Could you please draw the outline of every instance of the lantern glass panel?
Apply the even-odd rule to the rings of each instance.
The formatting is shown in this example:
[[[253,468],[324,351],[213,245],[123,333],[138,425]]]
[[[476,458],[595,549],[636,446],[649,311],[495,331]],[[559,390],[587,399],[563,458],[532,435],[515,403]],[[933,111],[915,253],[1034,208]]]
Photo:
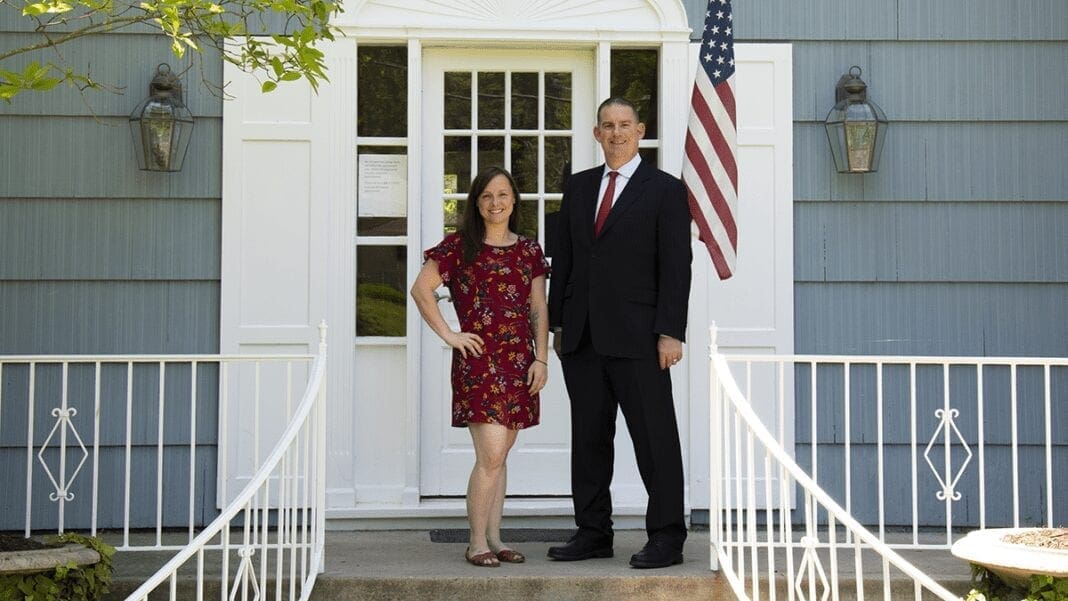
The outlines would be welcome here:
[[[134,112],[130,119],[130,125],[140,170],[167,172],[175,172],[181,170],[191,134],[193,123],[191,114],[185,106],[171,97],[152,97],[143,102]]]
[[[874,121],[863,121],[861,122],[846,122],[845,127],[845,133],[848,162],[848,168],[850,172],[866,172],[871,170],[877,126]]]
[[[836,170],[839,172],[847,172],[845,153],[845,128],[843,123],[839,122],[827,122],[826,129],[828,138],[831,148]]]

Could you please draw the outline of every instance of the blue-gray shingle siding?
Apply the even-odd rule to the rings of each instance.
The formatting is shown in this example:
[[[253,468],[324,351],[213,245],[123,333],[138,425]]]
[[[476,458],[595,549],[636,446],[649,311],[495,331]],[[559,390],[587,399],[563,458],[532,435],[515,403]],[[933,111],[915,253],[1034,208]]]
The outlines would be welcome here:
[[[0,183],[0,354],[115,354],[214,353],[218,352],[221,227],[221,99],[200,81],[220,82],[222,62],[210,52],[203,63],[173,58],[165,38],[141,30],[79,39],[62,47],[65,57],[117,91],[79,93],[65,86],[44,94],[26,93],[0,106]],[[139,172],[132,151],[128,115],[148,93],[148,83],[160,62],[168,62],[177,72],[194,65],[183,77],[186,102],[197,120],[184,166],[179,174]],[[7,366],[0,378],[0,471],[20,486],[0,487],[0,530],[23,528],[25,507],[27,396],[26,366]],[[134,378],[131,513],[133,527],[154,526],[156,497],[157,394],[150,373]],[[126,384],[118,384],[121,372],[105,380],[100,438],[99,528],[121,526],[124,506],[125,424]],[[183,526],[188,522],[189,438],[188,382],[169,375],[164,438],[164,512],[166,525]],[[204,389],[198,394],[195,520],[205,524],[215,513],[216,368],[204,368],[200,375]],[[55,421],[50,411],[59,404],[59,368],[42,367],[36,382],[34,441],[41,445]],[[47,496],[52,488],[34,455],[32,515],[34,528],[55,528],[58,508]],[[90,472],[88,463],[75,481],[76,502],[69,503],[66,527],[84,528],[89,525]],[[88,448],[94,444],[92,398],[72,379],[70,405],[79,409],[73,421]],[[0,46],[18,48],[36,39],[15,10],[0,13]],[[29,61],[54,58],[43,51],[4,61],[6,69],[17,69]],[[59,462],[54,450],[44,453],[55,472]]]

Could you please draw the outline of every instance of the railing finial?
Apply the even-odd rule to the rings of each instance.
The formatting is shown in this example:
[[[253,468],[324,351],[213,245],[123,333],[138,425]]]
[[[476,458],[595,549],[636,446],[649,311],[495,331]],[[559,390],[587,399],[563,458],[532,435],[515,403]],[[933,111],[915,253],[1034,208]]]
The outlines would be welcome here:
[[[324,317],[318,326],[320,336],[319,339],[320,344],[325,344],[326,340],[328,327]]]

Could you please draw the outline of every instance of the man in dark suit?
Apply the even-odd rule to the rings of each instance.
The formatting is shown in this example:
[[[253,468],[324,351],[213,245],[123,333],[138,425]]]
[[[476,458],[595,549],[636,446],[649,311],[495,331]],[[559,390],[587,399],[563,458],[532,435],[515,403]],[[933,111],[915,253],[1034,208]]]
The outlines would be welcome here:
[[[633,104],[623,98],[610,98],[600,105],[594,136],[603,149],[607,164],[573,175],[565,186],[555,243],[549,299],[550,324],[554,332],[554,344],[561,359],[572,413],[572,489],[578,533],[565,545],[550,547],[548,556],[561,562],[613,556],[612,505],[609,488],[613,474],[615,425],[618,406],[622,409],[634,447],[640,473],[649,497],[646,518],[648,542],[629,562],[635,568],[659,568],[681,563],[686,527],[684,519],[682,458],[668,369],[682,358],[691,274],[690,223],[686,192],[682,181],[641,160],[637,150],[645,129]]]

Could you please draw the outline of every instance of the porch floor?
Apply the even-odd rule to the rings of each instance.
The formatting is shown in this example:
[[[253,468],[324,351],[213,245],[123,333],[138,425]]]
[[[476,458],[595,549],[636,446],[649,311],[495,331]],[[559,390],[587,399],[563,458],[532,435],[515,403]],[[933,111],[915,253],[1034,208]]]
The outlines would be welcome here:
[[[629,557],[645,543],[644,530],[621,530],[616,533],[614,558],[575,562],[554,562],[546,557],[547,548],[556,542],[523,542],[509,543],[526,554],[527,563],[490,569],[471,566],[463,560],[464,542],[432,542],[428,530],[380,530],[372,531],[327,531],[327,564],[316,585],[313,600],[349,601],[467,599],[540,601],[545,600],[705,600],[734,598],[724,577],[709,569],[709,531],[692,530],[686,543],[684,564],[660,570],[635,570],[628,566]],[[168,552],[125,552],[118,555],[111,599],[123,599],[172,555]],[[932,551],[905,551],[901,554],[952,591],[963,595],[968,589],[969,567],[945,551]],[[911,597],[911,584],[894,577],[892,598]],[[218,598],[218,578],[206,585],[205,598]],[[871,586],[881,587],[881,581],[867,584],[869,598],[883,598]],[[848,560],[842,560],[843,580],[852,582]],[[779,574],[779,598],[785,599],[785,577]],[[874,573],[879,571],[878,562],[867,561]],[[842,599],[855,598],[846,586]],[[180,584],[179,598],[193,598],[192,594],[183,594]],[[208,572],[213,564],[208,554]]]

